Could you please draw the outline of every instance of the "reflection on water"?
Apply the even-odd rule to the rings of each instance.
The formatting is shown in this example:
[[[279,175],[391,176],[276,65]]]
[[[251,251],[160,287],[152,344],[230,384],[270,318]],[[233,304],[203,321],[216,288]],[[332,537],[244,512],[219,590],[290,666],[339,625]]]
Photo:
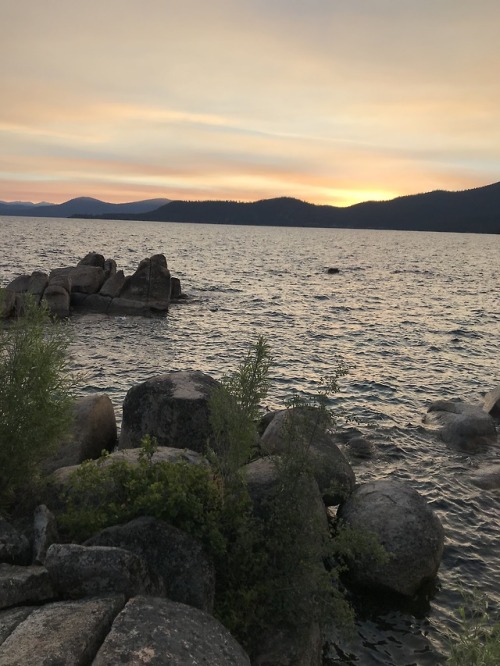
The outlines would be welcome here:
[[[457,587],[477,587],[500,602],[499,491],[481,491],[470,483],[470,473],[487,462],[498,461],[498,450],[468,458],[450,450],[420,423],[429,401],[441,398],[479,399],[482,393],[500,383],[499,354],[500,306],[498,296],[498,268],[500,264],[500,237],[465,234],[239,227],[158,223],[0,218],[3,242],[0,246],[0,285],[21,273],[73,264],[89,251],[98,251],[115,260],[129,274],[144,257],[163,251],[173,274],[179,277],[190,301],[172,307],[167,318],[108,317],[101,315],[76,316],[69,322],[74,335],[72,362],[85,378],[80,391],[108,391],[119,416],[124,395],[132,384],[168,370],[196,368],[218,377],[235,367],[246,347],[259,334],[267,334],[276,361],[269,407],[278,406],[293,390],[309,394],[318,391],[322,377],[330,375],[339,357],[352,366],[333,405],[358,418],[361,430],[378,447],[375,459],[354,465],[358,481],[390,477],[407,480],[430,501],[444,523],[447,539],[435,595],[426,607],[371,608],[366,599],[361,607],[355,637],[335,640],[325,663],[404,665],[440,663],[446,644],[445,631],[453,622],[453,611],[459,600]],[[340,274],[326,274],[328,266],[339,266]]]

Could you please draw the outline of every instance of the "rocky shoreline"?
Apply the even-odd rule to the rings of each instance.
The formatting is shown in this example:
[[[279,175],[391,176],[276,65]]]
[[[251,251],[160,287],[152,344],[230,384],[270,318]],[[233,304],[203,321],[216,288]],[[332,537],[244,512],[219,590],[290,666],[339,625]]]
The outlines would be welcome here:
[[[103,465],[119,460],[135,466],[139,463],[141,439],[148,434],[159,442],[151,462],[177,462],[210,468],[205,452],[211,433],[209,398],[218,382],[201,372],[176,372],[158,376],[130,388],[123,405],[122,430],[118,437],[114,410],[108,396],[99,393],[79,399],[74,407],[73,434],[43,466],[52,481],[46,505],[37,506],[33,517],[8,522],[0,518],[0,666],[52,664],[103,666],[107,664],[193,664],[274,666],[320,666],[323,643],[320,623],[313,618],[303,618],[293,626],[269,626],[249,656],[219,621],[212,616],[217,575],[199,540],[161,520],[145,515],[104,529],[82,543],[61,543],[57,522],[58,497],[74,471],[87,459],[97,459],[103,450],[110,452]],[[350,561],[350,578],[356,586],[411,597],[437,574],[446,538],[438,516],[410,484],[388,479],[359,485],[343,449],[369,457],[371,448],[357,433],[333,434],[319,427],[308,448],[313,473],[304,496],[304,505],[295,508],[304,517],[304,531],[313,523],[328,531],[328,521],[341,519],[356,531],[374,533],[389,556],[385,561]],[[471,406],[456,400],[432,404],[425,419],[439,427],[438,435],[448,444],[471,454],[497,442],[495,421],[500,415],[500,387],[486,395],[484,406]],[[291,418],[308,419],[309,413],[296,408],[265,415],[258,444],[259,457],[241,468],[256,514],[265,514],[269,499],[277,492],[277,461],[289,443],[285,435]],[[498,470],[475,481],[500,485]]]

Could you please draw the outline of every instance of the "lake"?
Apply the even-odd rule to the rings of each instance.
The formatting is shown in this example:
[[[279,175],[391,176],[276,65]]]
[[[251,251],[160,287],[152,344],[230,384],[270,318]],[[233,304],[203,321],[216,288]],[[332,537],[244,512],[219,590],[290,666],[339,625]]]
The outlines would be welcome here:
[[[485,392],[500,384],[500,302],[499,295],[500,235],[287,228],[65,219],[0,218],[0,286],[22,273],[72,265],[91,250],[115,259],[126,274],[133,272],[142,258],[164,252],[173,275],[179,277],[188,301],[172,306],[167,318],[109,317],[102,315],[76,315],[70,321],[74,341],[71,348],[72,366],[81,373],[80,394],[101,390],[111,395],[119,421],[122,400],[131,385],[170,370],[199,369],[219,378],[236,366],[250,343],[263,334],[270,343],[274,361],[268,408],[279,407],[294,391],[310,396],[320,391],[322,378],[330,376],[339,358],[351,367],[332,406],[358,419],[357,427],[377,446],[374,459],[353,464],[358,482],[391,477],[405,480],[426,497],[440,517],[446,532],[446,546],[437,584],[431,599],[397,608],[366,607],[360,615],[353,638],[333,645],[324,663],[399,666],[441,663],[456,606],[461,603],[460,589],[478,588],[498,607],[500,600],[500,491],[481,491],[470,482],[471,471],[500,459],[498,449],[469,457],[448,449],[421,420],[433,400],[459,398],[477,403]],[[328,267],[338,267],[339,274],[327,274]]]

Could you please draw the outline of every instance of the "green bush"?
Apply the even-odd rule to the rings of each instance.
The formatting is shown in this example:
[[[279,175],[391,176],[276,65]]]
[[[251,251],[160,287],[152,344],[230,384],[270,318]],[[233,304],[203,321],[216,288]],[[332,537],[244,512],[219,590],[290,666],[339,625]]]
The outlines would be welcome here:
[[[224,550],[224,538],[221,528],[223,506],[222,491],[210,468],[186,463],[152,462],[157,442],[148,437],[143,438],[138,464],[134,465],[124,461],[109,461],[109,454],[104,453],[98,461],[86,461],[73,473],[62,497],[65,509],[59,518],[60,529],[67,538],[82,541],[106,527],[127,522],[141,515],[151,516],[165,521],[200,539],[210,553],[215,554]]]
[[[45,307],[36,305],[33,299],[26,296],[24,315],[12,322],[0,322],[0,508],[7,509],[12,504],[19,489],[34,482],[38,473],[40,464],[53,450],[64,435],[70,425],[72,400],[70,388],[70,379],[67,369],[67,349],[69,342],[66,328],[63,323],[52,323]]]

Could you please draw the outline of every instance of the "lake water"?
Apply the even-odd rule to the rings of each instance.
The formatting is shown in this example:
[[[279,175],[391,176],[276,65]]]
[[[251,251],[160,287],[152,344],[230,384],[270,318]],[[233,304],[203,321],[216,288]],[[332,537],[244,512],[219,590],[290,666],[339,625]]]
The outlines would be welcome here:
[[[352,638],[332,647],[324,663],[399,666],[440,664],[456,606],[461,602],[459,588],[475,588],[488,595],[494,605],[500,604],[500,491],[479,490],[470,481],[470,472],[491,462],[500,462],[498,449],[468,457],[447,448],[421,421],[430,402],[439,398],[478,401],[484,393],[500,383],[500,301],[499,296],[500,236],[463,234],[227,226],[166,223],[20,218],[0,218],[0,286],[22,273],[71,265],[92,250],[113,258],[129,275],[143,258],[164,252],[173,275],[179,277],[189,301],[172,306],[167,318],[109,317],[102,315],[75,315],[69,324],[73,330],[72,363],[83,376],[80,392],[107,391],[115,404],[118,420],[125,392],[134,384],[169,370],[200,369],[217,378],[235,367],[248,345],[261,333],[268,338],[275,362],[269,408],[279,407],[295,390],[310,395],[318,391],[322,378],[332,373],[339,358],[351,366],[334,404],[359,419],[359,427],[376,446],[376,458],[353,465],[359,482],[390,477],[406,480],[429,500],[445,526],[446,545],[436,589],[431,600],[398,608],[364,607]],[[328,275],[327,267],[339,267],[338,275]]]

